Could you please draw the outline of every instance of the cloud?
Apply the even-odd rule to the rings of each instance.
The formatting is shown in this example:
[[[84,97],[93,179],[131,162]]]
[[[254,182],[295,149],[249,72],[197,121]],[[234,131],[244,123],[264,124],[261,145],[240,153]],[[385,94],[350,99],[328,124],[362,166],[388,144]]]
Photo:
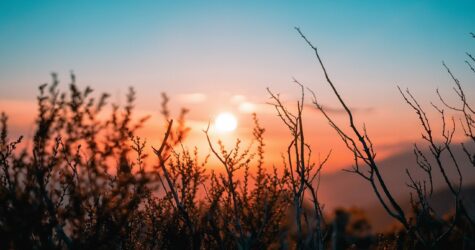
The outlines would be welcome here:
[[[243,95],[234,95],[230,98],[230,102],[234,104],[239,104],[245,102],[247,98]]]
[[[239,104],[238,108],[240,112],[245,113],[251,113],[256,112],[257,107],[256,106],[254,103],[248,102],[243,102]]]
[[[327,114],[340,115],[346,115],[346,110],[345,110],[342,108],[329,107],[329,106],[322,105],[325,112],[329,113]],[[362,114],[369,114],[374,113],[375,109],[371,107],[367,107],[369,108],[350,108],[351,112],[355,114],[355,113]],[[305,104],[305,108],[313,109],[314,110],[318,110],[315,106],[314,104]]]
[[[195,92],[197,93],[186,93],[178,95],[178,99],[182,102],[187,103],[191,103],[195,104],[198,103],[202,103],[206,101],[207,99],[207,95],[203,93]]]
[[[230,101],[232,104],[237,105],[238,110],[242,113],[249,113],[258,112],[259,107],[257,106],[259,105],[250,101],[247,101],[247,97],[243,95],[233,95],[232,97],[231,95]]]

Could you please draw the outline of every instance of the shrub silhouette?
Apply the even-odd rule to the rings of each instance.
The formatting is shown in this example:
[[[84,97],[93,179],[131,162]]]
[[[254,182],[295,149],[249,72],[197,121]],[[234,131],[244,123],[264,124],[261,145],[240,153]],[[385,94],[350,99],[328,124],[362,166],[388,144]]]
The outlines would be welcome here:
[[[143,249],[262,248],[272,245],[282,238],[282,228],[288,206],[288,195],[285,187],[286,177],[278,175],[276,168],[269,170],[264,166],[264,130],[259,124],[257,116],[253,116],[255,127],[253,132],[257,146],[244,148],[238,140],[232,150],[228,150],[219,142],[219,150],[214,152],[222,161],[226,174],[206,171],[207,158],[202,161],[198,160],[198,149],[189,152],[181,143],[189,130],[185,123],[186,110],[183,110],[175,123],[169,118],[168,97],[163,94],[162,113],[168,126],[162,144],[153,150],[158,161],[157,166],[147,166],[146,142],[134,134],[148,118],[133,119],[135,92],[130,89],[125,106],[112,105],[112,111],[108,118],[99,119],[107,105],[108,94],[103,94],[97,100],[93,97],[91,88],[80,89],[76,84],[74,74],[68,92],[59,92],[57,76],[53,74],[52,84],[39,86],[38,114],[32,148],[26,148],[16,152],[21,139],[10,141],[8,137],[7,117],[3,112],[1,118],[1,143],[0,230],[2,249],[85,249]],[[244,179],[235,178],[238,171],[242,172]],[[205,192],[204,199],[199,192]]]
[[[390,216],[400,222],[405,231],[402,240],[406,242],[405,248],[450,248],[455,246],[446,239],[454,236],[453,231],[459,225],[460,221],[471,226],[459,228],[463,233],[457,238],[451,238],[460,244],[456,247],[471,248],[475,247],[475,238],[473,234],[474,221],[466,210],[461,194],[463,183],[463,176],[460,169],[461,161],[468,160],[474,166],[473,158],[474,154],[463,142],[461,146],[468,159],[459,159],[455,156],[453,139],[456,127],[454,115],[451,119],[451,128],[447,123],[448,118],[444,109],[432,103],[432,107],[441,115],[442,127],[441,131],[442,143],[437,140],[431,125],[433,122],[429,120],[424,110],[409,90],[403,91],[398,87],[401,94],[406,103],[414,110],[422,126],[422,138],[429,148],[429,154],[422,152],[417,144],[414,145],[414,152],[417,166],[427,174],[428,180],[417,180],[413,178],[410,171],[406,168],[406,172],[409,179],[409,186],[413,191],[411,195],[411,203],[415,216],[408,215],[393,195],[382,174],[379,165],[375,159],[376,153],[365,126],[358,128],[353,113],[341,96],[330,77],[316,47],[309,41],[299,28],[294,28],[313,51],[329,85],[348,118],[349,132],[336,123],[317,99],[316,95],[312,92],[314,98],[313,103],[316,108],[320,110],[331,126],[338,134],[348,149],[354,156],[354,164],[352,169],[347,171],[357,174],[369,183],[379,202]],[[460,102],[455,106],[448,104],[437,89],[437,94],[443,106],[462,115],[460,122],[465,140],[471,143],[475,142],[474,131],[475,127],[474,110],[469,103],[459,80],[455,77],[444,62],[443,65],[455,83],[454,90]],[[433,169],[439,170],[447,187],[450,191],[453,197],[454,214],[447,221],[436,217],[429,201],[433,193]],[[457,176],[457,181],[453,183],[447,173],[448,168],[456,168]],[[471,64],[475,59],[471,54],[467,53],[469,60],[465,61],[475,74],[475,71]],[[445,154],[450,158],[449,163],[444,163],[442,158]]]
[[[232,148],[226,148],[222,142],[211,139],[207,129],[203,131],[212,154],[200,160],[197,148],[190,150],[183,145],[189,131],[185,121],[188,110],[183,109],[176,120],[172,119],[168,97],[163,93],[161,108],[165,131],[160,145],[147,145],[146,140],[137,136],[137,132],[150,117],[134,117],[135,91],[130,89],[124,106],[108,104],[108,94],[95,96],[91,87],[79,88],[73,75],[67,92],[60,91],[58,77],[53,73],[51,83],[40,86],[37,101],[38,113],[31,145],[19,148],[23,138],[9,138],[7,114],[2,113],[0,119],[0,249],[287,249],[353,249],[450,248],[469,249],[474,247],[474,224],[466,210],[460,194],[462,190],[462,175],[459,170],[459,181],[454,184],[444,172],[447,167],[458,167],[459,160],[452,153],[452,130],[445,128],[446,114],[441,107],[435,106],[442,117],[444,129],[441,133],[445,140],[441,143],[433,139],[429,121],[424,111],[410,92],[401,92],[405,100],[415,111],[422,124],[425,139],[433,153],[427,156],[417,145],[414,150],[418,166],[427,173],[428,181],[413,179],[408,169],[407,173],[414,195],[412,200],[413,214],[405,212],[392,194],[378,168],[372,143],[365,129],[361,130],[355,125],[353,115],[331,81],[316,49],[298,29],[298,31],[314,51],[330,86],[348,115],[352,134],[347,133],[336,124],[314,97],[314,102],[355,156],[355,168],[350,170],[368,181],[384,209],[403,226],[394,231],[377,235],[371,232],[369,223],[361,211],[354,209],[337,209],[334,216],[323,213],[323,205],[317,196],[321,171],[330,156],[318,163],[310,162],[312,150],[306,141],[303,123],[305,87],[296,80],[302,95],[296,106],[297,113],[292,113],[276,93],[269,90],[272,105],[290,133],[291,139],[283,157],[282,166],[267,166],[265,160],[264,129],[254,113],[253,143],[246,146],[238,139]],[[438,219],[428,201],[432,193],[432,169],[440,170],[454,199],[454,213]],[[456,85],[455,90],[461,101],[461,107],[452,106],[439,94],[444,108],[463,114],[462,125],[467,138],[474,141],[474,113],[459,82],[447,68]],[[209,156],[218,159],[221,171],[209,170]],[[461,144],[468,160],[473,164],[474,154],[468,144]],[[443,152],[451,156],[452,166],[447,166],[439,161]],[[469,53],[468,65],[475,61]],[[428,160],[432,156],[437,165]]]

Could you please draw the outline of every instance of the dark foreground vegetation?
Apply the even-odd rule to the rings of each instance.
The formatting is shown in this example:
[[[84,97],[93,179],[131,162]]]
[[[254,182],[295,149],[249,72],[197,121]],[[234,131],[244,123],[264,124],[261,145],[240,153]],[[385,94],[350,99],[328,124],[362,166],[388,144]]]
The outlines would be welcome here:
[[[272,105],[288,130],[291,138],[283,156],[282,166],[277,167],[266,165],[264,158],[265,151],[264,130],[254,114],[254,143],[247,147],[237,140],[234,148],[226,148],[220,143],[209,139],[208,130],[204,131],[214,158],[219,159],[221,172],[213,172],[208,167],[208,158],[198,159],[198,149],[190,150],[182,145],[190,129],[186,125],[186,109],[173,120],[168,108],[168,99],[164,94],[161,110],[164,119],[165,131],[160,145],[147,145],[145,139],[137,137],[136,133],[148,118],[133,119],[135,93],[131,88],[125,106],[112,105],[112,112],[104,111],[108,106],[108,95],[95,96],[90,88],[79,88],[73,75],[67,93],[59,91],[57,78],[53,74],[53,82],[39,86],[38,112],[34,134],[28,147],[19,147],[23,138],[9,138],[7,116],[2,113],[0,121],[0,249],[475,249],[475,225],[463,202],[463,180],[473,178],[462,174],[459,167],[465,160],[475,167],[475,151],[471,147],[475,141],[474,109],[470,104],[459,81],[444,64],[453,80],[458,103],[450,103],[438,92],[440,105],[433,104],[442,120],[430,121],[424,110],[409,91],[400,92],[420,122],[424,145],[415,145],[416,166],[428,176],[420,180],[412,177],[411,171],[402,166],[407,173],[409,186],[413,190],[411,197],[412,212],[405,211],[391,192],[376,160],[373,145],[365,128],[358,125],[350,109],[339,94],[327,72],[317,50],[297,28],[297,30],[314,52],[328,83],[348,117],[348,124],[339,125],[318,101],[317,97],[296,80],[303,93],[293,112],[285,105],[278,95],[269,90]],[[373,233],[365,216],[358,209],[324,211],[318,195],[320,173],[330,154],[317,164],[310,161],[312,151],[305,141],[302,116],[305,93],[312,93],[314,106],[320,110],[354,156],[354,167],[348,171],[355,173],[354,178],[363,178],[371,187],[385,211],[399,223],[391,232]],[[442,175],[453,200],[453,211],[441,217],[435,214],[431,206],[434,175]],[[452,141],[456,126],[467,137],[463,145],[464,158],[455,158]],[[474,58],[468,53],[467,64],[474,73]],[[432,128],[435,122],[442,122],[442,129],[437,134]],[[455,167],[458,176],[449,176],[446,171]],[[450,165],[440,159],[448,156]],[[428,147],[430,151],[423,151],[421,147]]]

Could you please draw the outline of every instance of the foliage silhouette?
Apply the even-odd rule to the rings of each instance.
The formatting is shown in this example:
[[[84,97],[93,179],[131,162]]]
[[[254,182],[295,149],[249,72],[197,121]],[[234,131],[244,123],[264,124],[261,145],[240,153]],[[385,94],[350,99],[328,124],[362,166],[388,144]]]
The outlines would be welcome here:
[[[137,136],[137,132],[150,117],[134,117],[136,92],[130,87],[125,106],[108,104],[108,93],[95,96],[91,87],[79,88],[72,73],[68,91],[60,92],[58,77],[53,73],[51,83],[40,85],[37,101],[38,112],[31,146],[19,148],[23,138],[9,138],[7,114],[2,113],[0,119],[0,249],[280,249],[352,249],[451,248],[468,249],[475,247],[475,229],[473,220],[467,212],[461,195],[463,176],[459,168],[460,161],[467,160],[474,164],[475,154],[468,143],[461,144],[466,158],[457,160],[452,150],[455,121],[452,117],[452,125],[446,125],[447,115],[443,108],[461,114],[460,124],[468,140],[475,142],[474,113],[460,83],[444,64],[455,83],[455,91],[460,101],[459,107],[451,104],[437,91],[442,106],[433,105],[442,117],[442,143],[434,139],[430,123],[423,109],[409,91],[401,93],[404,99],[416,113],[422,125],[424,139],[432,153],[428,156],[416,144],[414,150],[417,166],[427,174],[427,180],[416,180],[406,168],[413,194],[412,199],[413,214],[404,211],[386,184],[375,157],[375,150],[366,129],[359,129],[351,111],[338,92],[328,74],[315,46],[297,29],[299,33],[313,50],[324,72],[327,81],[349,118],[350,133],[336,124],[313,94],[315,106],[321,111],[354,156],[355,166],[350,170],[368,181],[385,211],[403,225],[395,231],[377,235],[372,233],[367,218],[362,211],[355,209],[338,209],[332,214],[324,212],[318,193],[321,171],[329,158],[330,152],[321,163],[310,162],[312,149],[306,142],[303,120],[303,114],[306,89],[296,80],[302,94],[295,113],[285,106],[279,95],[269,90],[272,105],[290,133],[289,145],[284,154],[282,166],[267,166],[265,159],[264,128],[260,125],[258,117],[254,114],[253,142],[247,146],[239,139],[230,150],[220,141],[215,142],[210,136],[208,127],[204,132],[211,154],[200,160],[197,147],[190,151],[183,144],[190,129],[186,123],[187,109],[182,109],[176,120],[171,118],[168,95],[163,94],[161,108],[165,131],[160,145],[148,146],[145,139]],[[437,218],[428,200],[433,194],[432,176],[436,174],[433,169],[438,169],[454,199],[454,212],[445,218]],[[209,156],[218,159],[222,171],[209,170]],[[457,183],[453,182],[444,170],[453,166],[458,170]],[[441,154],[448,154],[451,160],[450,167],[440,160]],[[469,53],[466,62],[472,71],[475,60]]]

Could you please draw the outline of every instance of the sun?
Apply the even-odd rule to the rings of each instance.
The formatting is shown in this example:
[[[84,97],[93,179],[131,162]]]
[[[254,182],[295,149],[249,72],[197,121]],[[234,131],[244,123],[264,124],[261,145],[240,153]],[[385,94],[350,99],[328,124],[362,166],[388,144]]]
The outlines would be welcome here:
[[[234,131],[237,127],[237,121],[236,117],[232,114],[228,112],[224,112],[219,114],[216,118],[214,122],[214,126],[217,132],[225,133],[226,132],[230,132]]]

